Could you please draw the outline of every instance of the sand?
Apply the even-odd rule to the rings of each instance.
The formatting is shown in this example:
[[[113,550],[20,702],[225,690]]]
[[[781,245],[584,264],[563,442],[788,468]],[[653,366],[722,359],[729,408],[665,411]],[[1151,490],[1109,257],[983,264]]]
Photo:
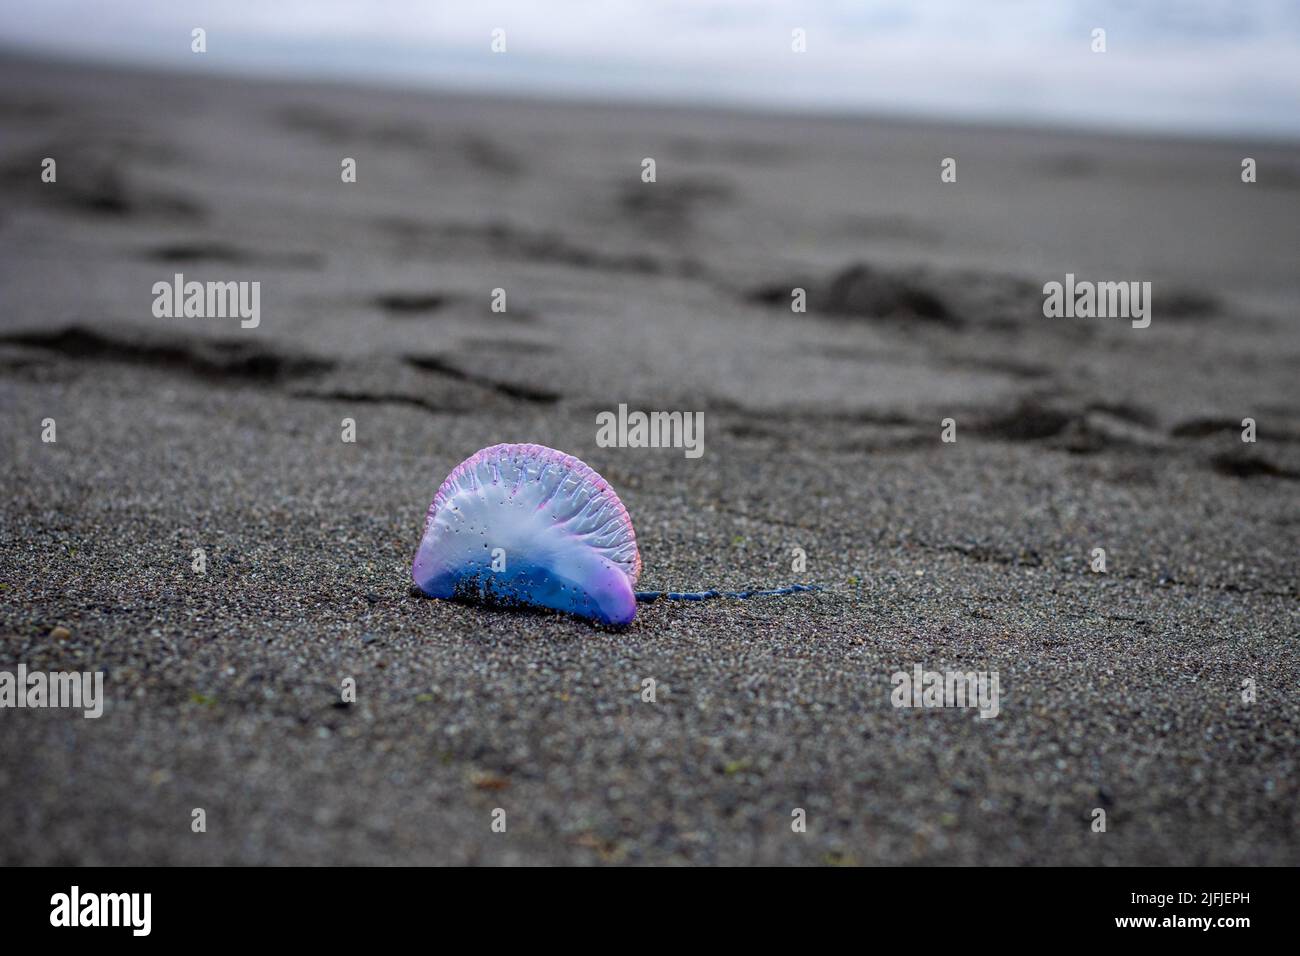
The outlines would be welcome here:
[[[96,721],[66,709],[0,709],[0,862],[102,864],[649,864],[1300,864],[1297,547],[1300,147],[819,117],[501,100],[93,68],[0,58],[0,667],[105,672],[105,714]],[[612,483],[634,518],[650,590],[821,584],[825,591],[776,598],[648,605],[626,632],[606,632],[574,619],[422,600],[410,594],[409,566],[429,501],[446,472],[477,449],[504,440],[543,443],[580,456]],[[1152,282],[1152,323],[1042,316],[1042,285],[1065,277]],[[893,707],[891,675],[915,667],[998,672],[1001,712]],[[619,407],[705,412],[704,451],[597,447],[596,414]],[[154,317],[152,285],[178,273],[197,281],[260,281],[261,319]],[[795,284],[808,290],[807,314],[788,308]],[[1242,157],[1258,161],[1259,182],[1240,182]],[[940,183],[942,158],[957,159],[957,183]],[[39,181],[45,156],[57,158],[57,183]],[[1256,419],[1258,442],[1241,442],[1242,418]],[[341,183],[343,158],[357,160],[357,182]],[[490,311],[494,288],[507,290],[507,313]],[[1107,573],[1090,570],[1093,548],[1106,549]],[[641,183],[643,158],[655,158],[657,182]]]

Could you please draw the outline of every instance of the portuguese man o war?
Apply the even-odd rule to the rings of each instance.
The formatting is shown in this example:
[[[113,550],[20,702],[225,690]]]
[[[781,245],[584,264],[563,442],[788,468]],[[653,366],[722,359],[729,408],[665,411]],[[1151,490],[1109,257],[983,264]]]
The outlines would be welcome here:
[[[501,606],[523,606],[553,609],[617,628],[634,620],[638,602],[752,597],[819,590],[815,586],[797,585],[769,590],[670,592],[634,590],[642,565],[630,516],[610,485],[579,458],[537,444],[498,444],[479,451],[456,467],[438,489],[428,510],[422,538],[412,566],[412,579],[421,593],[434,598],[471,600]]]

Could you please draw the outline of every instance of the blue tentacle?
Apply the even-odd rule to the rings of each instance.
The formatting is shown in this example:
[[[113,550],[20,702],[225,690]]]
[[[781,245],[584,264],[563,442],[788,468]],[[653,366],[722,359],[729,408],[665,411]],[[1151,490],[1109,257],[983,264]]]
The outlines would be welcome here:
[[[732,591],[707,590],[691,592],[659,591],[636,591],[636,600],[640,603],[649,603],[662,599],[696,601],[719,598],[745,599],[758,596],[777,596],[803,592],[821,591],[821,586],[797,584],[781,588]]]

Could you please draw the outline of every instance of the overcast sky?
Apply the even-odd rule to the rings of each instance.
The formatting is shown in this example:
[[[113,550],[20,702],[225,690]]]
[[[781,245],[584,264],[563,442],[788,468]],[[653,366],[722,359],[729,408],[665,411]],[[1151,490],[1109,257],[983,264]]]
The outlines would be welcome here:
[[[568,95],[1037,122],[1226,134],[1244,132],[1300,137],[1300,0],[723,0],[83,0],[0,2],[0,44],[93,59],[272,75],[312,76],[543,95]],[[190,30],[199,25],[208,31],[208,54],[190,53]],[[1107,53],[1091,53],[1091,31],[1106,29]],[[791,30],[806,30],[807,53],[791,52]],[[490,52],[492,29],[505,30],[507,53]]]

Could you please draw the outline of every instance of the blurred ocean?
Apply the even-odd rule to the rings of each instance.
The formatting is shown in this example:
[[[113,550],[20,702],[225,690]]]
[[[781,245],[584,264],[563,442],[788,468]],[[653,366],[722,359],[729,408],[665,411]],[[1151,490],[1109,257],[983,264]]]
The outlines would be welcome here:
[[[528,95],[662,101],[831,112],[863,112],[937,118],[1180,132],[1300,137],[1300,3],[1295,0],[825,0],[365,0],[120,0],[43,0],[0,5],[0,46],[88,59],[253,74],[368,81]],[[201,57],[190,52],[190,30],[205,28],[209,51]],[[491,32],[504,29],[507,54],[490,52]],[[791,52],[793,29],[806,30],[807,53]],[[1105,29],[1107,53],[1092,53],[1092,30]]]

